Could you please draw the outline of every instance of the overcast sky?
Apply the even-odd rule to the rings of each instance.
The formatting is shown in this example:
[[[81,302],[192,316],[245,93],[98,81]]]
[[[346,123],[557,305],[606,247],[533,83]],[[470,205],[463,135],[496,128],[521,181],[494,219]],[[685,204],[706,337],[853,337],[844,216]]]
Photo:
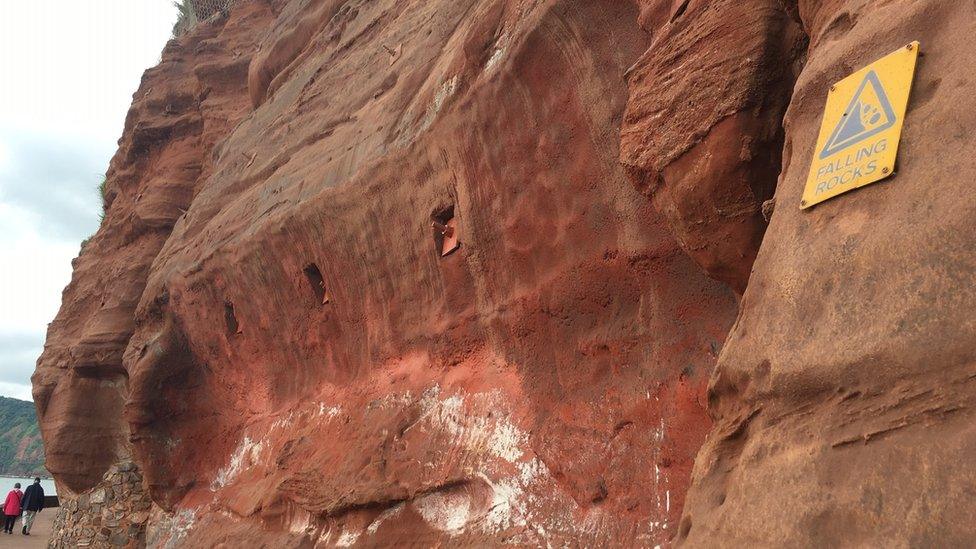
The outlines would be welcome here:
[[[144,70],[158,63],[162,49],[168,39],[177,14],[171,0],[4,0],[0,17],[0,395],[30,400],[30,378],[43,345],[46,328],[60,306],[61,292],[70,280],[72,259],[78,254],[80,242],[96,230],[101,206],[96,189],[117,146],[126,113]]]

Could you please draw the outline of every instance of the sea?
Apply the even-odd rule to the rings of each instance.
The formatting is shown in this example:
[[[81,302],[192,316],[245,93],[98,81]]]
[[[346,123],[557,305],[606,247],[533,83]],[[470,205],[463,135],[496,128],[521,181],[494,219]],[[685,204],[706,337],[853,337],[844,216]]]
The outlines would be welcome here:
[[[14,477],[0,476],[0,492],[5,496],[13,487],[15,483],[20,482],[22,490],[33,483],[33,477],[24,478],[18,477]],[[53,479],[48,479],[42,478],[41,482],[45,495],[56,495],[56,488]]]

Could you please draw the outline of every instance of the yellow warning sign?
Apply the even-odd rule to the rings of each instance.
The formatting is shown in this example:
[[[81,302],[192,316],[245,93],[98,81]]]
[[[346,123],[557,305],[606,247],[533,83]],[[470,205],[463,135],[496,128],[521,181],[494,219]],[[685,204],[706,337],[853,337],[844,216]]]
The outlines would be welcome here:
[[[884,179],[894,173],[895,161],[919,51],[919,42],[913,42],[840,81],[831,87],[813,160],[800,207],[807,208],[843,193]]]

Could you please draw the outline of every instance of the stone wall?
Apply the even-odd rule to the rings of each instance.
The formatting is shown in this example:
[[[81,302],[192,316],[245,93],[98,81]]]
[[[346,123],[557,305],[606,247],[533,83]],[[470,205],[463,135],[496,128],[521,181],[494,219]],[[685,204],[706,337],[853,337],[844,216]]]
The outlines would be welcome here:
[[[133,462],[127,461],[113,465],[94,489],[81,495],[61,494],[61,504],[54,522],[51,549],[82,547],[145,547],[146,526],[152,504],[142,474]]]

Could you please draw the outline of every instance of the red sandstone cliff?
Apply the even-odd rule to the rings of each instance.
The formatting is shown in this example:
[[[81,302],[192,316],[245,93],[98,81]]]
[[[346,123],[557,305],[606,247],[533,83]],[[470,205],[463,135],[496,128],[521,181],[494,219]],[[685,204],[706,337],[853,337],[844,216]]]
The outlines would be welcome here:
[[[865,2],[533,0],[250,0],[171,43],[137,91],[109,177],[107,221],[81,254],[33,381],[51,470],[71,492],[84,493],[122,475],[130,485],[113,502],[153,500],[124,536],[95,516],[110,505],[83,495],[65,518],[74,540],[181,546],[530,545],[780,544],[963,539],[972,527],[951,517],[972,509],[950,480],[966,483],[965,462],[973,270],[968,193],[939,191],[932,177],[946,168],[937,155],[915,162],[937,140],[964,149],[969,114],[950,115],[939,94],[957,94],[967,75],[940,86],[948,58],[968,55],[959,38],[976,18],[964,8],[932,1],[895,0],[878,9]],[[893,180],[803,213],[797,205],[826,86],[917,35],[934,21],[943,21],[947,36],[930,44],[904,146],[913,162]],[[454,226],[460,247],[446,256],[436,223]],[[941,527],[910,505],[922,490]],[[778,204],[768,232],[761,206],[775,194]],[[951,432],[952,445],[926,446]],[[947,174],[939,183],[963,186]]]
[[[740,315],[724,347],[710,389],[709,408],[717,422],[696,461],[696,468],[678,539],[691,546],[889,546],[956,547],[972,545],[976,530],[970,518],[976,509],[972,492],[976,479],[968,464],[974,456],[973,406],[976,395],[976,267],[976,195],[970,190],[975,167],[967,152],[974,148],[976,122],[971,91],[975,51],[968,38],[976,27],[976,14],[971,3],[936,1],[807,1],[799,2],[801,19],[810,38],[808,61],[800,75],[785,120],[786,140],[776,208],[742,301]],[[798,208],[829,88],[835,81],[916,39],[922,42],[922,53],[906,118],[896,177],[801,212]]]

